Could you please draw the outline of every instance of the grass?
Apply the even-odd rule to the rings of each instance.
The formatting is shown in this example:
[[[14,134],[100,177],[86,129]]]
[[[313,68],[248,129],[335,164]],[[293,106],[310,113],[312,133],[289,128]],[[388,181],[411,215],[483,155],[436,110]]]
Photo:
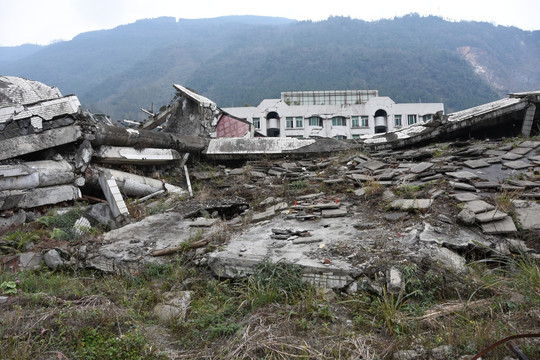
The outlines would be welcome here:
[[[535,331],[540,317],[540,274],[538,261],[523,254],[502,258],[497,261],[477,261],[466,276],[457,276],[433,264],[405,264],[401,266],[405,287],[401,293],[388,293],[383,285],[381,294],[362,291],[352,294],[326,292],[302,281],[301,269],[291,264],[264,261],[254,267],[253,274],[237,280],[213,278],[190,266],[186,254],[182,254],[171,263],[147,265],[131,275],[106,275],[90,271],[30,271],[14,273],[0,272],[0,284],[16,283],[17,293],[8,292],[8,302],[0,305],[3,315],[0,319],[0,347],[5,358],[18,359],[51,357],[97,359],[165,359],[160,350],[174,351],[178,358],[247,359],[280,359],[301,358],[310,359],[341,358],[390,359],[395,350],[423,346],[427,351],[441,345],[450,345],[456,358],[465,354],[471,355],[501,338],[511,334]],[[163,301],[165,293],[178,290],[191,291],[191,302],[186,319],[161,322],[153,315],[153,307]],[[519,342],[520,347],[531,359],[540,357],[537,340],[529,339]],[[149,336],[149,327],[157,327],[169,335],[168,346],[161,344],[158,336]],[[502,347],[491,353],[487,359],[502,359],[510,353]]]

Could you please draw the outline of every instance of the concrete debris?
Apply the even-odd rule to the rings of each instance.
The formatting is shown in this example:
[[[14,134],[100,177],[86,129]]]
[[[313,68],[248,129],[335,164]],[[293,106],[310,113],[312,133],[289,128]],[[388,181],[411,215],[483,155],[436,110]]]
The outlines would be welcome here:
[[[394,294],[404,290],[404,268],[410,264],[437,267],[460,274],[467,271],[467,261],[486,255],[524,251],[539,253],[538,243],[515,240],[522,231],[536,234],[540,228],[540,141],[519,139],[470,141],[468,134],[487,126],[536,122],[538,94],[522,95],[437,118],[424,124],[348,142],[336,139],[257,138],[250,122],[226,113],[210,100],[180,85],[175,85],[178,95],[165,110],[153,115],[139,129],[114,126],[100,116],[82,111],[75,96],[64,98],[55,88],[18,78],[0,77],[0,81],[11,84],[0,108],[0,229],[4,230],[39,217],[44,207],[84,199],[94,204],[85,207],[73,230],[87,237],[86,230],[98,223],[114,229],[76,249],[51,248],[33,252],[31,245],[21,254],[9,254],[1,260],[4,267],[28,269],[39,267],[44,260],[51,269],[65,264],[119,273],[133,273],[148,264],[163,264],[179,251],[192,251],[194,264],[208,268],[219,278],[234,278],[250,274],[262,260],[292,263],[301,266],[304,280],[329,289],[342,289],[351,293],[363,289],[382,295],[385,288]],[[153,311],[164,321],[184,317],[190,296],[176,291]],[[131,205],[144,203],[147,213],[164,212],[141,219],[130,212]],[[22,83],[35,89],[36,98],[17,90]],[[222,131],[239,137],[215,138]],[[432,143],[415,149],[404,147]],[[185,186],[195,195],[188,198]]]

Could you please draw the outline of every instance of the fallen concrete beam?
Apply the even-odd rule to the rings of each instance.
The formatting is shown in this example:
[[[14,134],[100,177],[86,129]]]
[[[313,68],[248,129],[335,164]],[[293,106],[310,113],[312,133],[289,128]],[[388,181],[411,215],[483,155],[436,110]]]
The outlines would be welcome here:
[[[173,149],[158,149],[154,148],[136,149],[129,147],[122,147],[102,146],[95,151],[93,155],[99,162],[119,164],[154,165],[166,164],[181,159],[180,153]]]
[[[103,173],[110,174],[117,182],[120,189],[126,195],[138,197],[143,197],[154,193],[160,190],[165,190],[168,192],[178,194],[183,194],[186,192],[179,187],[169,184],[159,180],[116,170],[96,167],[89,178],[87,178],[88,183],[95,184],[99,181],[96,177]]]
[[[201,152],[207,147],[207,140],[203,138],[195,136],[185,136],[168,133],[145,130],[138,130],[119,127],[106,126],[99,124],[96,128],[94,144],[100,146],[104,145],[126,147],[133,147],[138,149],[149,148],[174,149],[180,152]]]
[[[43,133],[21,136],[0,141],[0,160],[3,160],[16,157],[38,151],[74,142],[82,138],[82,133],[79,126],[72,125],[60,128],[43,131]]]
[[[31,189],[32,190],[25,191],[24,199],[19,202],[17,207],[24,208],[32,208],[45,205],[55,204],[66,201],[72,201],[81,198],[81,194],[80,189],[72,185],[57,185],[59,186],[54,186]]]
[[[333,153],[337,151],[348,150],[357,147],[357,145],[334,139],[309,139],[287,138],[276,137],[274,138],[227,138],[211,139],[207,149],[202,153],[206,157],[212,159],[226,160],[233,159],[255,159],[264,156],[274,157],[289,156],[295,156],[302,157],[312,155],[320,155]]]
[[[29,162],[21,164],[0,166],[0,189],[5,190],[21,190],[72,183],[75,178],[72,166],[65,160],[59,161],[46,160],[42,161]]]

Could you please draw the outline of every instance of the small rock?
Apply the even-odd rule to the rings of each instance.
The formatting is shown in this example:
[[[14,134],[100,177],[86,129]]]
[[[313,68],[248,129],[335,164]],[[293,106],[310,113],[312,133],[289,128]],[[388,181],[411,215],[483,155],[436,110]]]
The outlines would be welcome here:
[[[388,275],[387,286],[388,292],[396,294],[400,292],[400,291],[404,289],[405,285],[401,271],[395,267],[392,267],[389,271]]]
[[[436,360],[450,360],[453,352],[451,346],[447,345],[441,345],[431,350],[431,359]]]
[[[396,351],[393,355],[393,359],[396,360],[416,360],[421,358],[421,354],[420,354],[415,350],[399,350],[401,351]]]
[[[458,215],[457,217],[460,222],[466,225],[470,225],[474,224],[476,220],[476,216],[474,212],[472,210],[468,209],[463,209]]]
[[[63,265],[64,263],[59,253],[54,249],[50,249],[43,257],[43,258],[45,262],[48,267],[54,270],[59,267]]]

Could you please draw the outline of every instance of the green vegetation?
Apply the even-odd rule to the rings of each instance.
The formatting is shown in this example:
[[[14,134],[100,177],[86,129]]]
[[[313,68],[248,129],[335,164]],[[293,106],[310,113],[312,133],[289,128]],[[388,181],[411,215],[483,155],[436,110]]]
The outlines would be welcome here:
[[[263,261],[255,267],[254,273],[236,281],[209,278],[188,265],[184,256],[169,264],[151,264],[126,276],[104,275],[88,271],[80,272],[71,271],[2,273],[0,279],[5,296],[9,296],[9,303],[1,305],[4,316],[0,320],[0,347],[4,349],[3,356],[12,359],[38,358],[46,354],[61,358],[107,359],[166,359],[164,349],[186,357],[199,356],[228,359],[239,358],[346,358],[369,354],[368,358],[391,358],[392,350],[413,348],[420,345],[429,350],[440,345],[451,345],[455,356],[475,353],[498,339],[516,332],[516,325],[523,333],[535,326],[535,317],[527,315],[540,305],[540,265],[537,260],[523,255],[501,258],[496,269],[486,262],[475,262],[467,275],[455,275],[433,264],[425,269],[413,264],[404,265],[402,269],[405,286],[399,293],[390,293],[383,284],[380,294],[363,291],[350,295],[337,293],[330,295],[308,283],[303,282],[300,268],[291,264]],[[187,318],[163,323],[154,318],[153,307],[163,301],[163,294],[185,284],[192,294]],[[531,359],[540,356],[535,340],[523,340],[519,346]],[[170,340],[170,347],[159,346],[159,335],[151,336],[156,327],[165,332]],[[508,352],[503,348],[492,351],[490,359],[502,359]]]

